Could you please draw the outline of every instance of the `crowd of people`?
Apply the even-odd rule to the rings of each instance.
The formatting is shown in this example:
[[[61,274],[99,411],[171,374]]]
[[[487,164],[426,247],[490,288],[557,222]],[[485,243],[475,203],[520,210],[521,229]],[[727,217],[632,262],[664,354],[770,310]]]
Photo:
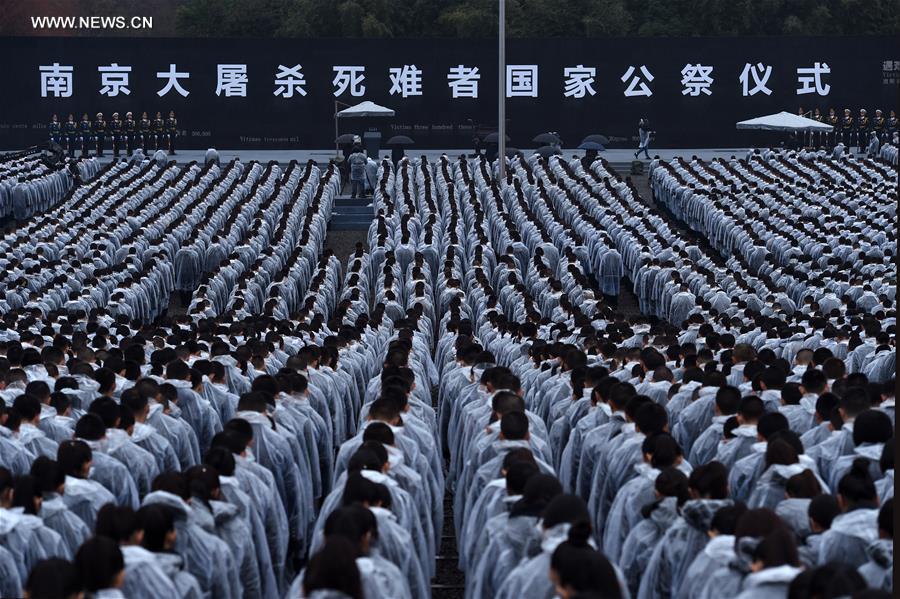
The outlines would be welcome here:
[[[70,157],[74,157],[77,149],[82,159],[92,154],[102,158],[108,142],[111,147],[114,157],[119,158],[123,151],[130,158],[136,149],[141,149],[145,154],[151,151],[164,150],[171,155],[175,155],[175,143],[179,133],[178,123],[174,111],[170,111],[165,119],[162,112],[157,111],[152,119],[146,111],[141,114],[139,119],[135,119],[133,113],[129,110],[122,119],[119,112],[113,112],[108,122],[102,112],[97,112],[92,122],[87,112],[83,114],[81,120],[76,122],[74,114],[70,113],[65,122],[60,122],[58,115],[53,114],[47,128],[50,141],[63,146]]]
[[[467,598],[536,598],[889,597],[892,590],[897,179],[884,161],[765,150],[732,160],[651,161],[652,198],[643,198],[602,159],[510,158],[505,181],[485,158],[383,160],[377,166],[368,236],[346,259],[324,248],[329,219],[342,182],[335,166],[241,162],[196,164],[137,159],[112,163],[46,205],[0,239],[0,596],[79,597],[428,598],[447,515],[451,516]],[[627,316],[613,306],[623,287],[633,289],[641,313]]]

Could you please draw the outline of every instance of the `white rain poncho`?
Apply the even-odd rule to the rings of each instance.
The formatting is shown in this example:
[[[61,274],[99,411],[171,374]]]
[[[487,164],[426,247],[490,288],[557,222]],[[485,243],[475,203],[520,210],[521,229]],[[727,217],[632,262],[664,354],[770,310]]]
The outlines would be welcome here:
[[[46,526],[59,534],[68,551],[66,559],[72,559],[82,543],[91,537],[91,530],[86,523],[67,506],[63,496],[54,493],[44,495],[39,515]]]
[[[97,514],[102,507],[108,503],[116,503],[116,497],[98,481],[65,476],[65,492],[62,497],[63,501],[68,509],[83,521],[90,531],[94,529]]]
[[[238,599],[241,595],[241,585],[238,576],[238,568],[228,546],[213,534],[206,531],[197,523],[189,505],[180,498],[166,491],[154,491],[144,498],[143,505],[161,505],[174,510],[177,535],[175,550],[185,561],[186,569],[196,577],[204,593],[228,599]]]

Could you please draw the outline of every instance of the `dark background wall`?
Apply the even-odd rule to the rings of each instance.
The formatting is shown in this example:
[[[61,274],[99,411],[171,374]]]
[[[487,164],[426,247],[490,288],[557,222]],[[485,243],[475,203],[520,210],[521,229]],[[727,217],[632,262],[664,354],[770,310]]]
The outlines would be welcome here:
[[[0,148],[15,149],[43,141],[50,114],[112,113],[176,110],[184,134],[180,145],[195,148],[322,148],[334,145],[333,65],[365,65],[366,96],[357,99],[346,93],[337,99],[348,104],[368,99],[396,110],[394,119],[341,122],[341,133],[359,133],[368,128],[379,128],[385,136],[407,134],[421,147],[454,148],[470,146],[474,128],[482,131],[496,127],[496,42],[491,40],[292,39],[28,38],[0,38],[4,87],[0,97]],[[564,141],[574,145],[588,132],[632,138],[639,116],[649,116],[658,132],[657,147],[732,147],[759,143],[763,134],[735,131],[734,122],[781,110],[843,108],[896,109],[900,60],[897,39],[888,37],[836,38],[774,37],[770,38],[645,38],[510,40],[507,45],[507,64],[538,64],[538,98],[510,97],[506,105],[512,146],[531,147],[531,136],[547,130],[559,131]],[[39,66],[55,63],[74,66],[73,92],[70,98],[41,98]],[[248,79],[247,98],[216,96],[216,64],[247,63]],[[564,98],[563,68],[580,64],[597,68],[594,97]],[[449,67],[461,64],[480,68],[479,98],[452,98],[446,79]],[[390,96],[388,68],[414,64],[422,70],[422,97]],[[130,95],[111,98],[100,95],[98,65],[131,65]],[[303,64],[307,95],[287,99],[273,96],[276,66]],[[832,71],[822,79],[831,87],[828,96],[798,95],[797,67],[811,67],[816,62],[827,63]],[[711,96],[682,95],[681,70],[687,63],[713,66]],[[738,77],[747,62],[771,65],[773,72],[767,84],[773,93],[743,97]],[[626,84],[619,80],[629,66],[645,65],[654,77],[651,97],[624,97]],[[163,83],[155,74],[172,63],[191,75],[183,85],[191,93],[186,99],[172,92],[162,98],[156,96]]]

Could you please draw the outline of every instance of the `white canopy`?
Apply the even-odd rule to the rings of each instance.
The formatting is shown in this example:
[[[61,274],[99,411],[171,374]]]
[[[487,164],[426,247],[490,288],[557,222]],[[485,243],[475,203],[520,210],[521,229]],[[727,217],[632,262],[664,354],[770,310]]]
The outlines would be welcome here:
[[[736,129],[783,131],[795,131],[799,130],[808,131],[831,131],[833,126],[795,114],[784,111],[774,114],[741,121],[736,124]]]
[[[363,101],[361,103],[342,110],[337,113],[337,117],[392,117],[396,113],[391,109],[381,106],[370,101]]]

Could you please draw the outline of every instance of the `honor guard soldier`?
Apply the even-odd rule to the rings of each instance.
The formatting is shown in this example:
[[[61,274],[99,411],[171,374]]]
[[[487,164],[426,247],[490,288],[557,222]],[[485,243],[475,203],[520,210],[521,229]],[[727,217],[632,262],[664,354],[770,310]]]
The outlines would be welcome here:
[[[818,131],[810,131],[810,146],[814,148],[823,145],[822,132]],[[822,115],[821,110],[817,107],[814,111],[812,118],[819,123],[824,123],[824,115]]]
[[[96,145],[96,156],[101,157],[103,156],[103,148],[106,135],[107,124],[103,117],[103,113],[97,113],[93,126],[93,132]]]
[[[151,136],[152,123],[151,122],[146,111],[142,113],[141,119],[138,125],[139,126],[140,142],[141,148],[146,155],[148,150],[148,146]]]
[[[898,122],[898,118],[895,110],[891,110],[887,123],[888,141],[892,141],[895,133],[897,133],[900,126],[900,122]]]
[[[74,119],[74,115],[70,113],[65,124],[64,123],[63,131],[65,138],[65,142],[66,148],[70,157],[74,157],[74,149],[77,142],[78,133],[77,129],[77,125]]]
[[[168,144],[168,153],[171,155],[175,155],[175,141],[178,131],[178,126],[174,111],[170,111],[169,115],[165,122],[165,126]]]
[[[841,123],[839,117],[838,117],[834,108],[830,108],[826,123],[832,126],[832,130],[830,133],[830,146],[835,146],[839,142]]]
[[[109,123],[109,132],[112,142],[113,156],[117,159],[120,155],[120,146],[123,140],[123,125],[118,112],[114,112]]]
[[[887,141],[886,136],[886,128],[887,122],[883,115],[882,111],[880,109],[876,109],[875,116],[872,120],[872,127],[873,133],[878,139],[880,143],[884,143]]]
[[[88,147],[92,139],[92,132],[91,123],[87,114],[88,113],[84,113],[82,119],[79,124],[79,135],[81,147],[81,157],[88,157]]]
[[[155,142],[154,150],[159,150],[164,143],[165,125],[163,118],[162,120],[161,112],[157,112],[152,124],[152,132]]]
[[[58,120],[58,116],[54,113],[51,118],[51,121],[48,126],[48,132],[50,141],[57,144],[61,143],[61,126]]]
[[[842,140],[845,146],[849,148],[852,142],[853,133],[855,130],[855,121],[851,113],[849,108],[845,108],[841,123],[842,131]]]
[[[857,150],[859,154],[865,151],[865,147],[868,143],[868,139],[870,124],[866,109],[860,109],[857,124]]]
[[[132,155],[134,146],[136,141],[137,127],[132,112],[128,111],[126,114],[123,124],[123,136],[126,146],[126,153],[129,157]]]

